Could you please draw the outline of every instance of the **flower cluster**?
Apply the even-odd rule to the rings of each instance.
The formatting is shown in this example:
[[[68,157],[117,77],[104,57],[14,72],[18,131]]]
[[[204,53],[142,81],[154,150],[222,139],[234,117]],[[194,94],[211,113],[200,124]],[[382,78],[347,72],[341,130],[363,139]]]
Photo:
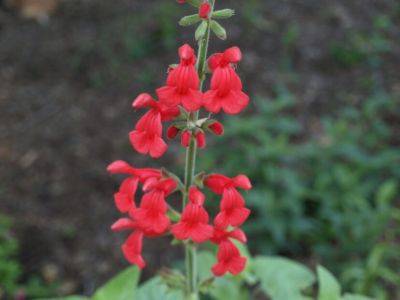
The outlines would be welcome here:
[[[126,175],[114,197],[116,207],[125,216],[112,224],[112,230],[116,231],[129,230],[131,233],[122,246],[122,252],[129,262],[143,268],[146,264],[142,255],[143,237],[154,238],[171,232],[175,239],[189,243],[198,244],[210,241],[218,246],[217,261],[211,269],[215,276],[221,276],[228,272],[238,274],[245,268],[246,259],[240,253],[234,242],[246,243],[246,234],[239,228],[250,215],[250,210],[245,207],[245,201],[238,189],[248,190],[252,187],[249,179],[242,174],[232,178],[219,174],[202,175],[199,180],[182,183],[176,175],[160,169],[146,168],[136,168],[123,161],[116,161],[108,166],[108,173]],[[129,137],[132,146],[140,154],[149,155],[153,158],[159,158],[166,152],[168,147],[163,137],[163,122],[172,122],[166,131],[167,138],[172,139],[180,134],[182,146],[189,148],[204,148],[206,144],[206,133],[210,132],[220,136],[225,132],[222,123],[210,118],[212,114],[216,114],[222,111],[228,114],[238,114],[249,104],[249,97],[244,93],[241,80],[236,72],[236,65],[243,58],[239,47],[232,47],[221,53],[215,53],[206,60],[211,77],[210,88],[204,93],[201,89],[201,83],[205,76],[197,61],[196,53],[192,47],[186,44],[179,48],[179,64],[170,67],[165,84],[156,90],[158,101],[147,93],[140,94],[133,102],[133,109],[147,109],[144,115],[139,119]],[[201,189],[204,185],[217,195],[221,195],[219,210],[211,223],[209,214],[206,209],[206,198]],[[176,212],[167,202],[167,197],[176,191],[181,191],[184,205],[181,213]],[[208,23],[212,12],[212,6],[206,1],[199,7],[198,18]],[[134,199],[140,185],[142,192],[141,201]],[[198,118],[201,108],[207,112],[207,117]],[[179,215],[175,224],[171,219],[171,214]]]

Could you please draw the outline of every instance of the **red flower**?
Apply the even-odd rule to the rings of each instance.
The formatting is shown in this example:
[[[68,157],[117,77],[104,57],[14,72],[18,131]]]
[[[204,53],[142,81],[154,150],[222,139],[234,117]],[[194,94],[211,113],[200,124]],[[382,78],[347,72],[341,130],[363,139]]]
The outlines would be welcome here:
[[[243,198],[236,188],[240,188],[248,190],[252,187],[249,179],[244,175],[239,175],[231,179],[231,178],[218,174],[213,174],[208,176],[204,181],[204,184],[217,194],[222,194],[222,199],[220,205],[220,211],[214,219],[214,224],[219,227],[225,228],[229,225],[236,227],[241,225],[248,217],[251,211],[245,207],[245,202]]]
[[[108,166],[107,170],[112,174],[127,174],[131,176],[127,178],[121,184],[118,192],[114,194],[114,198],[116,206],[120,212],[124,213],[128,212],[135,207],[135,200],[134,198],[139,182],[143,183],[150,178],[159,178],[161,175],[161,171],[154,169],[139,169],[131,167],[129,164],[123,161],[116,161]]]
[[[223,135],[224,131],[224,127],[223,126],[220,122],[216,121],[215,122],[208,126],[208,127],[214,134],[220,136],[218,135]]]
[[[169,178],[155,182],[151,182],[146,188],[147,193],[143,194],[139,208],[133,209],[130,212],[130,216],[134,221],[136,226],[142,230],[146,236],[157,236],[163,234],[168,228],[170,224],[170,221],[166,214],[168,208],[165,199],[172,191],[176,189],[177,185],[174,180]]]
[[[131,264],[135,264],[141,269],[145,267],[145,262],[142,256],[142,246],[143,232],[137,229],[137,225],[131,219],[127,218],[121,218],[111,226],[112,231],[133,230],[133,231],[128,238],[124,243],[121,248],[123,253],[125,257]]]
[[[139,181],[137,177],[130,177],[126,179],[121,183],[121,184],[118,192],[114,194],[115,205],[121,213],[125,213],[130,211],[133,208],[135,208],[135,203],[134,196],[136,192],[138,184],[138,180]]]
[[[236,114],[242,111],[249,104],[249,98],[242,90],[242,83],[233,66],[240,61],[242,57],[240,49],[237,47],[228,48],[224,53],[218,53],[211,56],[208,62],[210,69],[213,73],[211,81],[211,89],[205,93],[203,98],[204,102],[204,107],[209,111],[213,113],[218,113],[221,109],[228,114]]]
[[[149,94],[143,93],[138,96],[134,101],[132,105],[135,109],[147,107],[151,109],[137,122],[134,131],[130,132],[130,141],[135,150],[142,154],[147,154],[148,152],[152,158],[157,158],[163,155],[167,149],[167,145],[162,138],[162,125],[161,121],[167,121],[172,119],[179,115],[179,111],[177,107],[173,108],[169,108],[159,102],[155,101]]]
[[[167,132],[167,137],[170,139],[174,139],[176,137],[180,130],[176,126],[172,125],[173,126],[168,127]]]
[[[246,263],[246,258],[241,256],[239,251],[233,243],[229,241],[220,242],[218,250],[217,257],[218,262],[212,267],[212,271],[215,276],[223,276],[226,272],[230,272],[231,274],[236,275],[243,271],[245,267]]]
[[[184,131],[183,132],[181,136],[181,145],[186,148],[189,147],[190,141],[192,135],[191,131],[186,130]]]
[[[236,227],[242,225],[246,220],[250,214],[250,210],[245,207],[245,201],[241,195],[236,189],[231,187],[231,188],[224,189],[220,206],[220,211],[217,215],[214,220],[214,224],[219,227],[225,228],[229,225]]]
[[[143,236],[143,232],[139,231],[134,231],[128,238],[122,246],[122,251],[126,259],[132,264],[133,264],[137,265],[140,269],[144,268],[146,264],[142,256]]]
[[[202,94],[199,90],[199,85],[200,81],[195,66],[196,59],[194,51],[189,45],[186,44],[179,48],[180,64],[175,68],[171,70],[168,76],[166,86],[157,89],[157,95],[162,103],[169,107],[174,107],[181,105],[188,111],[196,111],[202,106]]]
[[[204,148],[206,145],[206,139],[205,135],[203,131],[199,130],[196,134],[195,137],[197,144],[198,147],[200,148]]]
[[[189,193],[188,197],[190,202],[197,205],[203,205],[205,200],[205,196],[197,187],[193,186],[189,189]]]
[[[203,183],[215,193],[218,194],[222,194],[224,190],[224,189],[232,187],[235,188],[240,188],[245,190],[249,190],[253,187],[252,186],[250,181],[246,175],[240,174],[234,178],[230,178],[226,176],[219,174],[212,174],[208,176],[207,176]]]
[[[208,19],[211,11],[211,7],[210,3],[206,1],[201,4],[199,8],[199,17],[203,19]]]
[[[194,242],[201,243],[206,241],[212,237],[213,231],[213,227],[208,224],[209,218],[208,213],[200,203],[204,203],[204,196],[197,188],[191,187],[189,196],[190,202],[185,208],[182,214],[181,219],[177,224],[173,225],[171,231],[174,236],[179,240],[185,240],[191,238]]]
[[[229,241],[230,238],[235,239],[241,242],[241,243],[245,243],[247,242],[247,238],[245,234],[241,229],[237,228],[232,230],[233,231],[228,231],[224,229],[218,227],[214,227],[213,235],[210,240],[214,243],[216,244],[220,244],[222,242]]]

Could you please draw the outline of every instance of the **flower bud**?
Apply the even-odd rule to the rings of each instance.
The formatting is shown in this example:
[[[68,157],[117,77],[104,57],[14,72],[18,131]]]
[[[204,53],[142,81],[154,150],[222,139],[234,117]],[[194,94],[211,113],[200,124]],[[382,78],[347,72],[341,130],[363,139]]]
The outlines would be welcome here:
[[[206,139],[205,135],[203,131],[199,130],[196,134],[195,136],[197,144],[198,147],[200,148],[204,148],[206,145]]]
[[[219,135],[223,135],[224,131],[224,127],[223,126],[220,122],[216,121],[210,125],[209,126],[208,128],[216,135],[221,136]]]
[[[212,17],[212,18],[219,19],[226,19],[232,17],[235,13],[235,11],[231,9],[221,9],[223,10],[218,10],[213,12]]]
[[[201,21],[201,19],[198,14],[193,14],[195,15],[184,16],[186,17],[181,18],[180,22],[179,20],[179,25],[184,26],[190,26],[195,24]]]
[[[217,37],[223,40],[226,40],[227,36],[226,30],[217,22],[216,21],[212,21],[211,24],[211,29]]]
[[[203,38],[206,33],[207,29],[207,22],[205,21],[203,21],[198,27],[196,31],[195,32],[195,39],[198,41]]]
[[[181,138],[181,144],[182,146],[187,148],[189,146],[191,138],[191,134],[192,135],[190,131],[186,130],[182,133]]]
[[[177,135],[179,133],[179,129],[175,126],[174,125],[170,126],[167,130],[167,137],[170,139],[174,139]]]
[[[209,2],[207,1],[206,1],[202,3],[199,8],[199,12],[198,16],[202,19],[206,19],[207,20],[211,11],[211,6]]]

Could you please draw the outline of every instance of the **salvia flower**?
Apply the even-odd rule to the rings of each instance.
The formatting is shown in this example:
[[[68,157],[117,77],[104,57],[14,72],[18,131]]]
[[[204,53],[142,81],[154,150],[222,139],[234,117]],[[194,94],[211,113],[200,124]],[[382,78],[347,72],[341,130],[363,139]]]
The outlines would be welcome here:
[[[156,236],[161,235],[166,232],[170,224],[170,220],[166,214],[168,207],[165,199],[170,193],[176,189],[177,185],[173,179],[169,178],[170,179],[162,179],[153,183],[146,188],[146,192],[143,196],[139,207],[134,209],[130,210],[129,214],[139,229],[140,228],[147,236]]]
[[[141,118],[136,125],[134,130],[129,134],[130,141],[135,150],[142,154],[150,154],[150,157],[157,158],[163,155],[167,149],[167,145],[162,138],[162,121],[168,121],[173,119],[179,115],[179,109],[176,107],[168,107],[152,98],[149,94],[143,93],[135,99],[132,105],[134,109],[143,108],[149,108],[149,111],[144,115]]]
[[[206,241],[210,239],[213,233],[213,227],[208,224],[209,220],[209,216],[207,212],[204,208],[202,204],[204,201],[204,196],[197,188],[192,187],[189,192],[189,202],[185,208],[183,212],[180,220],[177,224],[173,225],[171,231],[177,240],[183,240],[190,239],[197,243],[201,243]]]
[[[230,225],[236,227],[244,223],[250,214],[250,210],[245,207],[245,202],[241,194],[237,190],[237,188],[248,190],[252,187],[248,178],[244,175],[239,175],[231,179],[223,175],[217,174],[212,174],[205,179],[204,184],[217,194],[222,194],[222,198],[220,204],[220,211],[214,219],[214,223],[216,226],[224,228]]]
[[[194,177],[197,148],[205,148],[207,131],[219,136],[225,132],[221,123],[211,118],[211,113],[218,113],[222,111],[228,114],[238,114],[249,104],[249,97],[244,93],[241,80],[236,72],[236,64],[242,60],[242,53],[238,47],[232,47],[221,53],[217,53],[207,58],[207,49],[209,33],[221,38],[226,38],[226,30],[212,18],[225,18],[233,15],[233,11],[228,9],[213,12],[214,1],[206,0],[176,0],[181,4],[187,3],[198,8],[198,13],[183,17],[180,23],[183,27],[199,23],[195,36],[201,50],[198,54],[186,43],[178,49],[179,63],[170,65],[165,85],[156,90],[158,101],[147,93],[140,94],[132,103],[133,109],[146,109],[129,135],[130,143],[138,153],[158,158],[164,154],[168,147],[163,138],[163,122],[172,121],[166,131],[167,139],[173,139],[180,134],[182,146],[186,147],[186,157],[185,178],[181,181],[178,176],[166,169],[136,168],[121,160],[112,163],[107,167],[108,173],[126,175],[114,196],[115,206],[123,215],[110,227],[114,231],[128,231],[128,236],[121,247],[125,259],[140,268],[144,268],[146,263],[142,254],[144,238],[152,238],[170,234],[188,248],[197,247],[193,244],[209,241],[217,245],[217,261],[212,268],[214,276],[221,276],[227,273],[235,275],[244,270],[247,259],[241,255],[236,243],[247,243],[247,238],[240,226],[249,218],[250,212],[239,189],[248,190],[252,188],[250,180],[243,174],[232,178],[219,174],[208,174],[201,172]],[[221,198],[218,212],[211,217],[206,208],[206,198],[201,189],[204,185]],[[181,191],[183,206],[182,212],[178,212],[167,203],[167,198],[175,191]],[[189,278],[197,278],[197,274],[192,274],[194,269],[188,268],[186,294],[195,296],[199,286]],[[209,90],[203,93],[202,87],[207,74],[207,64],[212,76]],[[140,201],[135,200],[138,189],[142,192]],[[188,257],[190,263],[194,264],[195,254]],[[199,110],[203,107],[208,111],[207,116]]]
[[[162,103],[169,107],[177,107],[177,105],[182,105],[186,110],[191,112],[199,109],[202,105],[202,94],[199,90],[199,86],[200,82],[198,74],[195,67],[196,59],[194,51],[189,45],[185,44],[179,48],[179,53],[180,61],[179,65],[170,71],[167,79],[166,86],[157,89],[157,95]]]
[[[233,66],[240,61],[242,57],[241,50],[237,47],[228,48],[224,53],[217,53],[211,56],[208,61],[209,68],[213,73],[211,80],[211,89],[205,93],[203,98],[204,106],[209,112],[216,113],[220,112],[221,108],[225,113],[232,114],[236,114],[242,111],[249,104],[249,98],[242,90],[242,83]]]
[[[243,271],[245,267],[246,263],[246,258],[241,256],[239,251],[235,245],[230,241],[224,241],[219,244],[217,256],[217,263],[212,267],[212,271],[215,276],[221,276],[228,272],[232,274],[232,275],[236,275]]]
[[[151,178],[161,178],[161,173],[159,170],[147,168],[143,169],[134,168],[124,161],[116,161],[109,165],[107,169],[109,173],[114,174],[120,174],[131,175],[124,180],[120,186],[119,190],[114,196],[116,206],[120,212],[124,213],[128,212],[133,208],[135,208],[135,195],[139,182],[143,183],[147,180]]]

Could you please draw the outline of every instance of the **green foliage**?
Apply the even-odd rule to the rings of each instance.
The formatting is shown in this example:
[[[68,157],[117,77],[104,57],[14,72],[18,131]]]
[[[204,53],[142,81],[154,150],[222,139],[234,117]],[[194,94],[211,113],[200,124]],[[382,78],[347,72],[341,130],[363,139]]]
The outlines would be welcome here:
[[[260,280],[263,291],[275,300],[285,300],[287,299],[300,300],[311,299],[305,296],[301,292],[313,285],[315,279],[313,273],[306,267],[298,263],[282,257],[257,257],[254,261],[253,266],[255,274]]]
[[[111,299],[120,300],[128,300],[133,299],[136,293],[136,287],[139,279],[140,273],[137,267],[130,267],[121,273],[96,292],[92,299],[95,300],[107,300]]]
[[[399,221],[399,210],[394,202],[399,192],[400,170],[398,166],[400,159],[400,150],[391,145],[395,132],[390,120],[400,120],[400,113],[395,102],[389,95],[382,93],[371,96],[360,104],[347,106],[308,122],[312,132],[310,136],[305,136],[305,126],[290,113],[296,108],[293,96],[281,87],[275,99],[253,99],[255,113],[247,117],[230,119],[225,122],[226,134],[215,143],[200,160],[203,170],[218,167],[223,174],[233,175],[245,172],[252,180],[255,188],[245,196],[249,205],[253,208],[252,219],[245,228],[250,236],[251,247],[259,253],[278,253],[298,257],[315,257],[339,275],[341,282],[354,291],[386,298],[390,290],[395,291],[400,284],[395,271],[400,265],[399,257],[394,254],[400,249],[396,242],[399,232],[393,222]],[[388,283],[393,289],[387,289]]]
[[[207,251],[201,251],[198,256],[198,261],[201,299],[220,300],[241,300],[258,299],[259,295],[264,299],[266,295],[272,300],[300,300],[313,299],[313,285],[316,277],[308,268],[296,262],[285,258],[260,256],[253,259],[248,255],[248,269],[243,273],[237,276],[227,275],[217,278],[212,276],[210,270],[215,261],[215,255]],[[98,300],[107,299],[154,300],[181,300],[185,299],[182,291],[173,288],[160,276],[153,277],[139,286],[137,286],[140,271],[135,267],[131,267],[118,275],[98,290],[92,298],[73,296],[57,299],[61,300]],[[347,294],[341,297],[340,293],[341,289],[333,275],[322,267],[318,267],[318,285],[320,290],[318,294],[318,300],[372,300],[361,295]],[[247,252],[246,247],[242,246],[243,250]]]
[[[339,284],[332,274],[327,270],[321,266],[318,266],[317,270],[319,286],[318,300],[337,300],[341,298],[341,288]]]
[[[16,290],[18,286],[17,281],[21,273],[21,269],[16,259],[15,255],[18,249],[18,245],[16,240],[10,233],[11,223],[9,219],[1,215],[0,216],[0,299],[2,294],[8,294],[12,295]]]

